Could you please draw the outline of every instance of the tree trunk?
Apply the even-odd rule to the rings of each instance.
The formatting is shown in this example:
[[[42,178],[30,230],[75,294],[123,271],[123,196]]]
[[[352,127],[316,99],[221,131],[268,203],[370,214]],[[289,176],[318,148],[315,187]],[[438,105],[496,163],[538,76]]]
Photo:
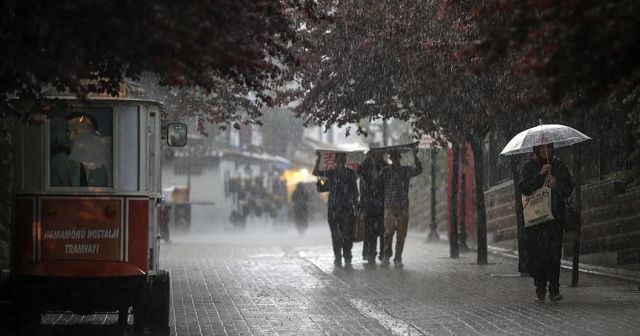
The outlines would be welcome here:
[[[482,137],[475,136],[471,140],[474,162],[475,191],[476,195],[476,211],[477,221],[476,225],[477,247],[477,263],[480,265],[486,265],[488,262],[486,216],[486,210],[484,192],[484,157],[482,145]]]
[[[437,231],[436,212],[436,196],[437,188],[436,184],[437,150],[433,146],[430,150],[431,154],[431,201],[430,199],[431,207],[431,217],[430,230],[427,241],[439,241],[439,236]]]
[[[450,245],[450,258],[459,258],[459,252],[457,222],[457,199],[458,177],[458,171],[460,150],[460,146],[454,143],[453,147],[451,189],[450,212],[450,235],[449,239]]]
[[[459,199],[460,197],[460,206],[458,209],[460,213],[459,236],[459,247],[462,252],[468,252],[466,226],[466,217],[467,205],[466,201],[467,195],[466,191],[467,171],[467,146],[465,143],[462,147],[460,163],[461,164],[460,171],[460,183],[461,185]]]
[[[494,160],[489,159],[488,162],[489,167],[488,168],[487,187],[492,187],[490,186],[496,185],[498,178],[498,174],[497,159],[492,159]],[[489,158],[497,158],[498,156],[496,145],[496,135],[495,131],[491,132],[489,137],[490,141],[489,146],[489,153],[488,151]]]

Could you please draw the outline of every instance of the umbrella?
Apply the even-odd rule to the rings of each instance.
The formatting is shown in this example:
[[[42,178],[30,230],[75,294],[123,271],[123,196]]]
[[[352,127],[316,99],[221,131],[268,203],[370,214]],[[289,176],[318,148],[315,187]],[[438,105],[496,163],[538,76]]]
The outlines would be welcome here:
[[[531,152],[534,146],[552,143],[555,148],[569,146],[592,138],[568,126],[557,124],[542,124],[521,132],[512,138],[499,155],[511,155]]]
[[[370,147],[369,152],[376,153],[381,153],[402,152],[408,152],[412,150],[418,146],[419,142],[416,141],[411,143],[392,146],[378,147],[371,148]]]

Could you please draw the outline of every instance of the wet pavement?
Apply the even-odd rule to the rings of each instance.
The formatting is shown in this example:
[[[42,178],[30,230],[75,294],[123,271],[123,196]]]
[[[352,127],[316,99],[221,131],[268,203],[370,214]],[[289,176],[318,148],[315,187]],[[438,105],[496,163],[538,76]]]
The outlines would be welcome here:
[[[462,254],[460,259],[450,259],[447,243],[425,243],[425,234],[410,232],[405,250],[404,268],[382,267],[378,261],[375,266],[366,265],[360,258],[362,247],[361,242],[354,245],[354,264],[350,267],[334,267],[327,228],[321,225],[312,228],[302,237],[293,230],[276,230],[210,233],[185,236],[174,235],[173,243],[162,245],[162,260],[171,273],[172,287],[171,335],[640,335],[640,295],[638,284],[595,275],[582,274],[579,287],[569,288],[571,272],[564,269],[561,276],[561,290],[566,300],[556,303],[535,303],[532,279],[518,275],[515,259],[490,254],[490,265],[476,266],[474,253]],[[116,327],[116,315],[94,315],[85,317],[61,314],[50,314],[45,316],[40,335],[131,335],[131,327]]]

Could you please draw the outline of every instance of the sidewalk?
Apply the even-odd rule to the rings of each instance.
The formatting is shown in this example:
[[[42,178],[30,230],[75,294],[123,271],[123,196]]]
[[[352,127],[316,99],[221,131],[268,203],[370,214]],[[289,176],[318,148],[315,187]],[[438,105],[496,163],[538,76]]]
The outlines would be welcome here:
[[[459,259],[450,259],[448,242],[425,243],[426,235],[410,231],[403,256],[404,268],[366,265],[361,259],[362,243],[354,244],[352,267],[334,266],[327,225],[312,226],[302,237],[294,230],[252,228],[244,232],[194,233],[188,236],[175,235],[172,244],[162,244],[160,264],[170,271],[172,284],[171,335],[350,335],[433,335],[437,336],[482,335],[526,336],[533,335],[612,335],[633,336],[640,335],[640,294],[638,283],[586,273],[581,274],[579,287],[570,287],[571,271],[563,270],[561,274],[561,291],[566,299],[560,302],[533,303],[534,291],[533,280],[517,273],[517,260],[504,254],[490,254],[488,265],[476,265],[476,252],[462,253]],[[43,319],[41,336],[58,335],[83,335],[122,336],[131,334],[131,327],[116,327],[117,315],[92,315],[48,314]]]
[[[394,335],[640,335],[640,321],[637,316],[640,309],[640,294],[637,283],[588,273],[582,273],[578,287],[571,287],[571,271],[563,269],[561,273],[561,291],[565,297],[565,301],[540,304],[532,301],[535,291],[531,277],[520,275],[517,270],[517,260],[503,251],[492,250],[488,265],[476,265],[476,251],[461,254],[459,259],[449,259],[449,242],[425,243],[426,235],[410,232],[403,258],[405,266],[401,269],[377,265],[372,268],[357,261],[351,269],[333,267],[331,254],[319,249],[305,249],[301,256],[312,263],[325,273],[340,279],[340,283],[327,285],[343,287],[342,295],[363,314],[376,320]],[[361,251],[361,244],[354,246],[354,261]]]
[[[605,276],[628,281],[640,283],[640,270],[636,270],[621,268],[623,267],[617,268],[607,267],[579,262],[579,271],[582,273]],[[514,259],[517,267],[518,251],[516,250],[504,248],[496,245],[489,245],[488,248],[489,256],[494,255]],[[563,259],[561,263],[561,268],[572,270],[573,265],[572,260],[568,259]],[[422,239],[421,236],[424,236],[424,241],[426,241],[427,234],[420,232],[411,232],[410,235],[417,239]],[[448,244],[446,232],[439,232],[442,243]],[[470,245],[471,253],[475,254],[476,252],[475,246]]]
[[[640,283],[640,270],[633,270],[621,268],[614,268],[588,264],[584,263],[579,263],[579,269],[581,273],[591,274],[604,276]],[[495,246],[488,246],[489,252],[498,255],[510,258],[518,259],[518,255],[516,251]],[[562,268],[572,270],[573,264],[571,260],[562,260],[561,264]]]

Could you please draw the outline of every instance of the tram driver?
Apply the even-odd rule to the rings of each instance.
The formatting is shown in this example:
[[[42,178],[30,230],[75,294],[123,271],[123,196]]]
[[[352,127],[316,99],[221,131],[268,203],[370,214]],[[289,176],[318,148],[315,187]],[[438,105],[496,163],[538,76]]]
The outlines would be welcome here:
[[[107,168],[104,164],[104,158],[95,157],[101,155],[104,151],[100,151],[101,143],[97,120],[92,115],[81,112],[72,112],[66,117],[65,138],[65,142],[62,147],[54,151],[52,148],[50,178],[51,186],[74,187],[106,187],[110,185],[109,172]]]

